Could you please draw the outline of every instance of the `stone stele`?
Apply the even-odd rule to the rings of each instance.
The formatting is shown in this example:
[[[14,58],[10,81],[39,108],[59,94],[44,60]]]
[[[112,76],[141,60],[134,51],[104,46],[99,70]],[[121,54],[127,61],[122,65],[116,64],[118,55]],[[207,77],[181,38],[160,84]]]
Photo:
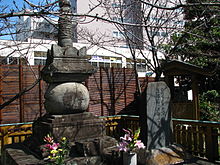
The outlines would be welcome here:
[[[161,81],[162,82],[157,82],[149,83],[147,89],[147,149],[152,149],[159,148],[167,146],[171,143],[171,119],[169,105],[171,95],[170,94],[170,90],[166,83]]]
[[[89,100],[89,93],[87,89],[83,84],[74,82],[71,82],[67,83],[63,83],[58,85],[56,84],[51,84],[45,94],[45,107],[47,111],[51,114],[70,114],[74,113],[83,112],[88,108]]]

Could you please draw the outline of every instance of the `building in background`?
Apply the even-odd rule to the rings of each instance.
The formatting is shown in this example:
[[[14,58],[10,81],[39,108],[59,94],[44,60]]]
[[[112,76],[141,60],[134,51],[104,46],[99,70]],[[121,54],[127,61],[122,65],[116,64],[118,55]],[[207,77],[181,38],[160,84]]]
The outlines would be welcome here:
[[[38,39],[34,40],[32,38],[32,42],[11,41],[9,40],[0,40],[0,58],[1,64],[11,64],[15,65],[21,62],[25,65],[45,65],[47,56],[47,51],[51,48],[51,44],[56,44],[56,41],[51,41],[47,40],[43,41]],[[83,47],[87,47],[87,58],[91,64],[96,67],[100,67],[129,68],[133,68],[134,63],[132,60],[132,56],[128,48],[108,47],[101,48],[97,46],[89,47],[88,44],[73,43],[73,46],[79,49]],[[146,76],[146,73],[152,72],[147,68],[146,59],[142,55],[142,54],[137,52],[137,67],[139,76],[142,77]],[[150,51],[144,51],[144,56],[151,60],[152,58]],[[159,58],[163,57],[162,52]]]
[[[180,9],[172,10],[162,10],[157,8],[153,8],[149,5],[143,5],[140,1],[132,0],[106,0],[102,1],[96,0],[86,0],[80,1],[74,0],[70,0],[73,13],[82,14],[80,17],[73,17],[73,42],[85,43],[103,46],[108,46],[127,47],[129,45],[135,48],[151,49],[149,46],[148,36],[153,36],[157,39],[167,41],[172,33],[179,31],[184,25],[182,12]],[[45,17],[47,18],[37,17],[32,17],[24,16],[19,19],[16,29],[17,33],[16,39],[19,41],[26,41],[29,39],[57,40],[57,18]],[[168,6],[177,3],[177,0],[171,0],[167,1],[163,0],[155,4],[159,6]],[[97,16],[114,22],[109,22],[91,17],[83,16],[83,14]],[[126,24],[124,26],[116,23]],[[141,26],[134,26],[135,23]],[[177,28],[177,30],[173,29]]]
[[[29,40],[34,39],[53,40],[57,40],[58,31],[57,28],[57,19],[53,18],[54,19],[46,19],[42,17],[36,17],[22,16],[18,19],[18,23],[16,25],[16,40],[19,41],[23,41],[27,42]]]
[[[74,0],[70,0],[73,13],[95,15],[113,21],[113,23],[95,18],[83,16],[79,17],[73,17],[73,41],[74,46],[79,47],[86,46],[88,49],[88,60],[94,65],[98,67],[102,66],[107,67],[125,67],[130,68],[134,65],[132,56],[130,51],[128,45],[136,50],[137,62],[138,71],[144,73],[149,72],[146,63],[146,57],[150,63],[152,60],[151,46],[147,37],[148,36],[156,38],[153,42],[162,41],[161,43],[166,43],[173,31],[174,27],[183,28],[184,24],[182,17],[177,15],[182,12],[178,10],[164,12],[156,9],[152,12],[151,10],[151,6],[147,5],[143,6],[139,1],[131,0],[122,1],[116,0],[101,1],[102,3],[98,0],[86,0],[80,1]],[[56,43],[58,34],[57,25],[58,19],[49,17],[45,18],[39,17],[33,17],[23,16],[19,20],[18,24],[16,28],[18,33],[16,36],[17,44],[21,45],[18,50],[15,51],[16,47],[12,46],[6,51],[12,52],[12,47],[16,53],[7,57],[2,58],[4,63],[17,63],[16,58],[21,57],[27,59],[28,63],[32,65],[45,64],[47,50],[49,49],[52,43]],[[146,16],[145,15],[151,11],[147,18],[148,24],[148,31],[146,31],[146,27],[140,26],[130,26],[133,24],[142,24]],[[159,59],[164,59],[163,54],[158,52]],[[10,41],[1,41],[0,45],[4,47],[1,43],[5,42],[10,45]],[[161,5],[166,5],[167,1],[160,1]],[[114,24],[118,22],[119,23],[125,24],[125,26]],[[4,51],[1,51],[0,55],[5,56]],[[139,53],[139,49],[143,50],[143,54]],[[27,49],[28,45],[31,49]],[[25,49],[29,50],[25,53]],[[25,48],[21,50],[24,46]]]

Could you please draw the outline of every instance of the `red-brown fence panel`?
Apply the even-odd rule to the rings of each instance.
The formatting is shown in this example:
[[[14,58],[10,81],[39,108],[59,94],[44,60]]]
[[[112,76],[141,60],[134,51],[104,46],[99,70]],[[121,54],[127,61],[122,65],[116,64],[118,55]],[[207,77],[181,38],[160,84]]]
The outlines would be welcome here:
[[[88,110],[96,115],[102,116],[113,115],[117,114],[134,100],[134,96],[136,88],[134,71],[132,69],[120,68],[99,68],[96,73],[91,76],[85,83],[90,93],[90,104]],[[23,122],[27,122],[32,121],[45,113],[44,104],[44,94],[48,85],[41,79],[38,84],[33,88],[18,99],[14,101],[9,105],[3,108],[0,112],[0,124],[11,123]],[[17,94],[26,88],[32,85],[39,77],[40,71],[44,66],[11,65],[0,65],[0,102],[1,104],[9,100]],[[140,83],[143,91],[150,79],[140,78]]]

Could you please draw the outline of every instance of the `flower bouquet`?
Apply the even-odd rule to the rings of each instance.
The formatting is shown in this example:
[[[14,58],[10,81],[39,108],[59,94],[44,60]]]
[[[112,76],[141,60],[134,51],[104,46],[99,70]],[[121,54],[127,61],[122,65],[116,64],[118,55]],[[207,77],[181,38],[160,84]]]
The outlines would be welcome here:
[[[64,163],[64,159],[67,155],[68,157],[69,151],[68,142],[66,138],[64,137],[62,137],[60,142],[58,143],[55,142],[53,138],[53,137],[48,134],[48,135],[44,137],[44,142],[46,142],[46,144],[42,146],[42,151],[47,154],[47,158],[46,159],[49,163],[51,165],[55,164],[56,165],[63,165]]]
[[[120,141],[121,140],[118,145],[118,150],[123,152],[123,165],[136,165],[137,163],[137,154],[132,152],[133,149],[136,148],[145,148],[144,144],[140,141],[142,140],[138,140],[140,133],[140,129],[136,130],[133,135],[133,133],[132,130],[128,129],[123,129],[124,133],[125,131],[124,137],[120,137]]]
[[[120,151],[129,152],[133,150],[135,148],[145,148],[144,144],[140,141],[142,140],[138,140],[140,133],[140,128],[134,132],[134,135],[132,131],[133,130],[127,129],[123,129],[124,133],[125,131],[124,137],[120,137],[120,141],[121,140],[118,145],[119,152]]]

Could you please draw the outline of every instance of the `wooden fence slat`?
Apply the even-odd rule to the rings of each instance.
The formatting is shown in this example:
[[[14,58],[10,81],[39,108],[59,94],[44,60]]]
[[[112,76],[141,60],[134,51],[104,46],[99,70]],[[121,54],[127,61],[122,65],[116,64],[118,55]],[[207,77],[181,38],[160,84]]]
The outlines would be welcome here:
[[[18,122],[24,122],[24,97],[23,95],[19,97],[19,104],[20,110],[20,114],[19,118],[20,116],[20,121]],[[23,68],[20,60],[19,65],[19,94],[23,89],[23,85],[24,81],[23,76]]]
[[[2,74],[2,65],[0,65],[0,103],[2,106],[3,102],[3,95],[2,82],[2,77],[3,79]],[[0,111],[0,125],[2,122],[2,111]]]
[[[193,128],[193,147],[194,145],[193,149],[193,153],[196,155],[198,155],[198,127],[194,125]]]
[[[204,157],[205,156],[204,153],[205,146],[204,148],[205,142],[205,140],[204,127],[198,127],[199,131],[199,148],[197,149],[199,149],[198,153],[199,151],[199,156]]]
[[[220,146],[218,144],[218,129],[217,128],[213,128],[211,129],[212,133],[212,146],[213,144],[212,149],[213,160],[217,160],[219,157],[219,150]]]
[[[206,127],[206,156],[209,160],[213,161],[212,148],[213,150],[212,145],[213,147],[212,142],[213,144],[212,139],[212,134],[211,127]]]
[[[42,100],[42,80],[40,80],[38,85],[39,91],[38,90],[39,95],[38,99],[39,97],[39,108],[40,116],[42,116],[42,112],[43,114],[42,109],[43,109],[42,106],[43,101]],[[40,73],[41,71],[41,67],[39,64],[38,69],[38,75],[42,74]]]
[[[187,126],[186,135],[186,146],[187,150],[190,150],[192,145],[192,139],[191,126]]]
[[[105,115],[104,114],[103,103],[103,87],[102,80],[103,82],[102,73],[102,68],[100,67],[99,71],[100,69],[100,91],[101,105],[100,103],[101,107],[101,116]]]

